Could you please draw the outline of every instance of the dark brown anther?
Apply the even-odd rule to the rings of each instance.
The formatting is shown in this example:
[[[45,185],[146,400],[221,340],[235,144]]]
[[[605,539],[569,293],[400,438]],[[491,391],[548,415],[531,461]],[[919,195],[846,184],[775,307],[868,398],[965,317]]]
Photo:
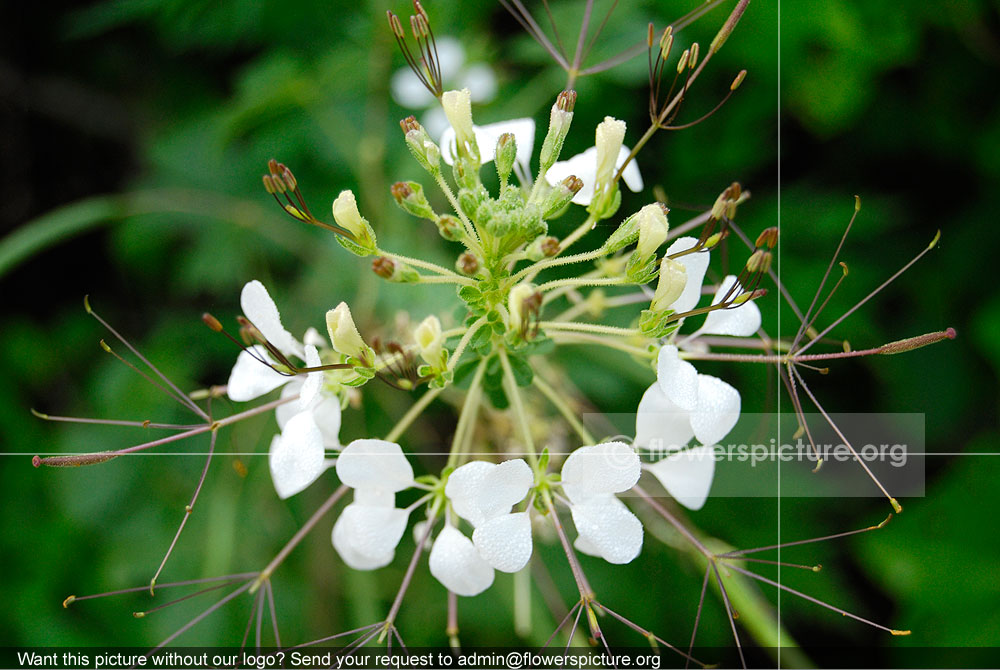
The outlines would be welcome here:
[[[560,250],[560,244],[558,238],[551,236],[546,236],[541,243],[541,252],[547,257],[552,257],[558,254]]]
[[[406,199],[413,194],[413,191],[406,182],[396,182],[391,188],[391,193],[397,203],[401,203]]]
[[[372,269],[375,274],[385,279],[389,279],[393,276],[395,269],[395,263],[390,259],[386,257],[378,257],[372,260]]]
[[[563,180],[562,183],[566,188],[574,194],[578,193],[582,189],[584,184],[583,181],[578,178],[574,175],[570,175]]]
[[[577,98],[577,94],[575,90],[569,89],[571,90],[564,90],[558,95],[556,105],[559,110],[569,112],[573,112]]]
[[[271,175],[280,175],[279,165],[281,165],[273,158],[268,161],[268,169]]]
[[[474,253],[466,251],[459,256],[457,264],[459,271],[468,276],[473,276],[479,269],[479,260]]]
[[[652,22],[648,23],[647,42],[647,48],[652,48],[654,41],[654,26]]]
[[[401,129],[403,130],[404,134],[416,130],[420,130],[421,126],[414,116],[411,115],[401,120],[400,123]]]

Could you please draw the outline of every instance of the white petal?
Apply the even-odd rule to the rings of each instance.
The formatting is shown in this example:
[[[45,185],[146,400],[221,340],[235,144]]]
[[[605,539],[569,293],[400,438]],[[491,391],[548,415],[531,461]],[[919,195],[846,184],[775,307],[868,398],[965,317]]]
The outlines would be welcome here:
[[[535,129],[535,121],[530,118],[522,118],[503,121],[483,126],[473,126],[473,131],[480,150],[481,164],[486,164],[494,160],[497,141],[503,133],[514,133],[517,149],[516,159],[523,164],[528,166],[533,148]],[[454,129],[450,127],[444,130],[439,143],[444,161],[448,165],[453,164],[453,156],[456,150],[456,135]]]
[[[496,465],[483,461],[473,461],[459,467],[449,475],[445,490],[445,494],[451,503],[456,514],[471,523],[474,527],[480,525],[485,519],[483,513],[478,504],[479,492],[482,488],[482,484],[493,470]]]
[[[679,257],[675,260],[684,266],[687,274],[687,282],[680,296],[668,307],[679,313],[690,311],[697,305],[700,299],[703,280],[710,260],[708,252],[698,252]],[[688,236],[678,238],[667,248],[666,255],[669,255],[690,249],[697,244],[698,238]]]
[[[491,519],[474,530],[472,538],[474,544],[483,559],[495,569],[510,573],[519,571],[526,565],[532,553],[531,521],[527,512],[507,514]]]
[[[699,374],[698,406],[691,414],[691,426],[698,441],[706,445],[713,445],[719,442],[732,430],[739,418],[741,407],[741,398],[739,393],[734,387],[714,376]]]
[[[243,287],[240,300],[242,309],[244,314],[270,343],[283,353],[304,357],[302,346],[281,324],[279,311],[263,285],[258,280],[253,280]]]
[[[634,158],[625,168],[622,174],[622,179],[632,192],[638,192],[642,190],[643,186],[643,182],[637,162]],[[620,169],[622,165],[631,152],[631,149],[623,145],[620,150],[618,159],[616,161],[616,169]]]
[[[694,434],[691,424],[690,413],[676,406],[663,392],[658,384],[654,383],[645,392],[639,404],[636,415],[636,431],[635,444],[640,447],[661,452],[670,448],[686,445]]]
[[[227,386],[227,394],[232,401],[242,402],[251,400],[261,396],[288,382],[293,378],[281,374],[259,360],[248,351],[242,351],[239,355],[230,375]],[[264,347],[260,345],[253,345],[250,349],[265,360],[269,360],[269,355]]]
[[[323,436],[324,446],[328,449],[340,449],[339,432],[341,425],[341,402],[339,397],[331,393],[321,392],[311,409],[315,421]]]
[[[471,541],[453,526],[446,525],[436,539],[429,555],[429,566],[431,574],[450,591],[463,596],[474,596],[484,591],[492,585],[494,577],[494,570],[480,555]]]
[[[626,507],[622,502],[613,496],[597,496],[585,504],[575,505],[571,508],[574,523],[580,536],[585,538],[585,546],[596,551],[599,555],[610,563],[619,564],[629,563],[640,553],[643,540],[643,531],[641,523]]]
[[[403,490],[413,485],[413,471],[398,444],[376,439],[360,439],[352,442],[342,451],[336,462],[337,474],[342,483],[354,488],[371,488],[394,492]]]
[[[593,496],[625,491],[633,487],[641,474],[641,462],[631,447],[622,442],[609,442],[591,446],[581,447],[573,452],[566,460],[562,468],[561,476],[565,492],[573,503],[586,501]]]
[[[300,413],[302,409],[297,402],[291,401],[278,406],[275,410],[275,414],[278,425],[282,431],[290,419]],[[280,395],[281,399],[289,398],[299,393],[302,387],[304,380],[300,377],[293,377],[282,389]]]
[[[578,535],[574,542],[574,547],[581,552],[588,555],[598,557],[602,557],[600,549],[591,542],[583,535]]]
[[[523,459],[512,459],[496,465],[487,475],[483,483],[483,487],[478,493],[478,504],[486,519],[509,513],[512,506],[523,500],[534,481],[534,473]]]
[[[473,461],[458,468],[449,477],[445,492],[457,514],[471,523],[475,527],[492,518],[509,513],[513,505],[524,499],[534,480],[534,475],[531,469],[523,459],[513,459],[497,465],[481,461]]]
[[[707,498],[714,477],[715,461],[712,446],[700,446],[692,449],[674,453],[659,461],[645,466],[659,481],[667,492],[683,506],[693,510],[698,510],[702,508]]]
[[[324,374],[322,371],[306,373],[305,379],[301,388],[298,404],[303,409],[310,408],[316,400],[322,386]],[[316,347],[312,345],[304,345],[304,359],[306,366],[312,368],[321,366],[322,362]]]
[[[749,336],[754,334],[761,328],[761,314],[759,309],[753,301],[749,301],[738,307],[730,309],[721,309],[709,313],[704,324],[700,330],[703,334],[712,334],[734,336]],[[721,283],[711,304],[719,304],[736,282],[736,275],[727,275]]]
[[[371,507],[352,503],[345,507],[333,528],[332,537],[333,545],[347,565],[355,569],[364,570],[376,569],[389,564],[393,560],[395,550],[405,530],[408,518],[407,512],[401,509],[380,507]]]
[[[273,437],[269,451],[269,464],[273,482],[280,498],[285,499],[303,490],[318,478],[326,468],[322,436],[309,412],[302,412],[289,420],[281,434]]]
[[[303,339],[303,344],[311,345],[319,349],[328,347],[329,345],[325,338],[321,335],[317,329],[310,326],[304,334]]]
[[[690,411],[694,409],[697,403],[698,389],[698,372],[692,364],[679,358],[679,351],[675,345],[665,345],[659,350],[657,365],[657,382],[660,388],[673,403],[682,409]]]
[[[486,63],[476,63],[468,66],[462,74],[458,84],[458,88],[469,88],[472,102],[488,102],[495,97],[497,90],[497,81],[492,69]]]
[[[554,185],[571,175],[575,176],[583,181],[584,186],[572,199],[573,203],[581,205],[589,205],[593,197],[595,185],[597,164],[597,147],[592,147],[564,161],[557,161],[550,169],[545,176],[550,185]],[[631,191],[637,192],[643,189],[643,182],[636,161],[632,160],[623,172],[622,179]],[[619,169],[631,152],[629,148],[623,145],[616,160],[615,167]]]
[[[395,507],[395,493],[379,489],[366,488],[362,487],[354,490],[354,503],[361,506],[391,508]]]
[[[520,118],[495,123],[475,128],[477,143],[479,144],[482,155],[482,162],[485,163],[495,158],[495,148],[500,136],[506,133],[514,134],[517,149],[516,154],[516,160],[528,168],[532,154],[535,135],[535,121],[531,118]]]

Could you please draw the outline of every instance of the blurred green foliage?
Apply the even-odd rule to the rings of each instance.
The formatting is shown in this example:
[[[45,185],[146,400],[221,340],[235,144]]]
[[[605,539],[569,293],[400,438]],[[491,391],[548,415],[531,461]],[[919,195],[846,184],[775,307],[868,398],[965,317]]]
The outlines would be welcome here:
[[[4,119],[11,133],[0,213],[9,229],[73,202],[81,234],[40,250],[1,279],[10,303],[0,328],[0,438],[7,452],[0,475],[3,496],[0,636],[8,645],[155,644],[201,609],[191,604],[136,621],[129,613],[148,604],[140,595],[60,607],[63,597],[145,584],[163,554],[202,466],[201,458],[136,457],[78,470],[32,469],[31,454],[119,448],[145,439],[144,431],[42,423],[28,414],[30,406],[55,414],[187,422],[182,412],[95,346],[104,334],[78,304],[83,294],[185,389],[225,382],[235,350],[198,323],[206,309],[231,324],[242,283],[256,277],[269,286],[291,332],[301,333],[340,300],[349,300],[363,332],[392,335],[397,311],[406,309],[414,319],[452,307],[450,288],[380,285],[363,260],[348,256],[326,234],[286,218],[259,186],[268,158],[291,165],[313,210],[321,214],[340,190],[351,187],[386,247],[452,264],[454,254],[432,231],[392,207],[388,185],[420,174],[405,150],[396,120],[410,113],[389,98],[388,77],[403,64],[385,23],[383,2],[117,0],[47,14],[29,7],[4,27],[3,68],[12,73]],[[807,304],[860,194],[864,206],[842,256],[852,272],[824,314],[838,316],[942,232],[940,248],[835,331],[858,348],[954,326],[960,339],[902,356],[842,363],[814,384],[828,410],[925,412],[929,452],[997,453],[1000,298],[991,279],[999,238],[993,199],[1000,176],[1000,7],[987,1],[901,4],[887,0],[822,1],[801,5],[756,2],[689,97],[681,122],[712,108],[741,67],[750,72],[738,94],[714,117],[686,132],[658,134],[639,158],[645,180],[669,194],[676,225],[737,179],[754,193],[739,217],[749,235],[781,223],[781,277],[799,304]],[[871,667],[906,664],[905,647],[999,646],[995,518],[998,490],[995,456],[927,456],[927,492],[881,533],[786,552],[787,560],[828,565],[821,575],[781,575],[798,589],[914,634],[895,639],[789,596],[781,597],[781,619],[821,665],[826,646],[882,646]],[[284,504],[273,493],[264,457],[223,455],[212,465],[201,501],[161,582],[260,568],[333,488],[329,478]],[[349,572],[330,548],[327,522],[282,567],[274,582],[285,639],[308,640],[380,618],[406,567],[403,558],[376,574]],[[481,123],[530,114],[541,124],[566,77],[497,4],[483,0],[428,3],[436,32],[460,37],[473,59],[490,61],[501,80],[496,102],[473,111]],[[744,548],[784,540],[839,532],[881,521],[888,507],[880,499],[716,499],[693,518],[704,531]],[[701,574],[649,535],[642,557],[624,570],[584,559],[595,586],[611,606],[676,642],[688,639]],[[566,156],[591,145],[593,126],[607,113],[627,120],[633,143],[647,122],[645,56],[579,83],[578,109]],[[574,381],[603,412],[631,412],[651,375],[612,355],[574,366]],[[647,20],[659,26],[688,12],[691,1],[622,2],[595,48],[593,62],[643,39]],[[459,609],[466,644],[508,644],[512,617],[512,579],[500,575],[494,588]],[[445,591],[422,570],[399,621],[408,645],[443,643]],[[408,394],[378,388],[360,411],[346,412],[343,439],[382,434],[413,400]],[[704,364],[742,390],[746,411],[790,408],[765,370]],[[276,426],[266,416],[222,434],[219,451],[264,454]],[[450,439],[455,414],[438,402],[410,434],[408,448],[435,448]],[[191,644],[241,638],[247,611],[229,608],[183,639]],[[700,643],[728,645],[728,627],[717,597],[704,612]],[[678,35],[678,45],[709,42],[727,10],[718,8]],[[795,332],[794,317],[773,292],[760,304],[772,331]],[[582,3],[563,1],[552,10],[566,43],[573,43]],[[572,586],[554,545],[537,546],[565,597]],[[555,625],[536,596],[532,643],[542,642]],[[623,213],[648,202],[648,192],[624,197]],[[738,267],[744,251],[732,243],[722,266]],[[569,364],[591,353],[575,348],[560,355]],[[206,440],[169,450],[203,451]]]

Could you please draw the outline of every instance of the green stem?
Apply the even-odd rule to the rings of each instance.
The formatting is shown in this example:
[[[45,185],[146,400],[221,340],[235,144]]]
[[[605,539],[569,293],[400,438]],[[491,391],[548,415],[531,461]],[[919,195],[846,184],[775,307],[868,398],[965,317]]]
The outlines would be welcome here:
[[[467,278],[455,272],[437,264],[401,254],[386,251],[380,248],[375,250],[377,255],[384,256],[404,263],[449,277],[453,277],[458,279],[467,280]]]
[[[593,228],[597,220],[594,214],[590,214],[586,220],[560,243],[560,248],[563,252],[567,249],[586,233]]]
[[[453,191],[447,183],[439,169],[434,174],[435,180],[439,187],[444,193],[463,224],[469,243],[470,249],[479,256],[483,257],[483,250],[481,241],[474,226],[463,211],[454,195]]]
[[[528,419],[527,414],[524,408],[522,398],[505,349],[499,349],[499,356],[504,373],[504,377],[511,405],[514,411],[524,441],[529,464],[534,468],[537,463],[537,457]]]
[[[537,290],[542,293],[562,287],[610,286],[631,284],[634,283],[625,277],[599,277],[595,278],[575,277],[549,281],[539,286]]]
[[[453,371],[457,365],[465,349],[475,334],[486,322],[486,316],[484,315],[475,321],[467,330],[459,342],[449,361],[447,370]]]
[[[476,282],[469,278],[458,276],[431,276],[421,275],[418,281],[413,283],[422,284],[456,284],[468,286],[475,286]]]
[[[438,388],[434,388],[428,390],[404,415],[391,430],[384,439],[389,442],[395,442],[412,423],[441,392],[444,389]]]
[[[521,270],[512,278],[512,282],[516,283],[528,276],[535,276],[542,270],[554,267],[597,259],[608,254],[602,247],[595,250],[563,257],[556,257],[541,260]]]
[[[627,328],[586,323],[559,321],[543,321],[538,324],[544,330],[558,330],[610,335],[625,337],[634,337],[640,334],[639,328]]]
[[[590,445],[596,444],[595,438],[583,424],[569,405],[554,389],[536,373],[533,378],[533,383],[562,415],[581,438],[585,444]]]
[[[465,450],[472,434],[471,425],[477,412],[481,399],[481,383],[486,369],[486,362],[484,358],[477,367],[472,380],[460,413],[446,467],[454,467],[458,465],[462,454]]]
[[[602,336],[583,333],[557,332],[551,334],[552,339],[558,344],[595,344],[624,352],[633,355],[644,358],[653,358],[656,354],[646,349],[626,344],[617,340]]]

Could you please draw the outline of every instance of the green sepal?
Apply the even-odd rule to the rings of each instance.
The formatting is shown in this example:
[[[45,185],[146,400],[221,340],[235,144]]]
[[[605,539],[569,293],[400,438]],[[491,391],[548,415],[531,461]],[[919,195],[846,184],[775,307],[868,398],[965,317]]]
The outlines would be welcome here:
[[[374,240],[371,247],[367,248],[357,243],[342,236],[338,235],[336,238],[337,242],[344,248],[350,252],[360,257],[365,257],[373,254],[375,251]]]
[[[667,336],[675,332],[680,327],[680,320],[669,321],[674,313],[674,310],[666,310],[658,312],[654,312],[650,310],[643,310],[640,315],[639,320],[639,328],[641,333],[646,337],[653,339],[659,339]]]

